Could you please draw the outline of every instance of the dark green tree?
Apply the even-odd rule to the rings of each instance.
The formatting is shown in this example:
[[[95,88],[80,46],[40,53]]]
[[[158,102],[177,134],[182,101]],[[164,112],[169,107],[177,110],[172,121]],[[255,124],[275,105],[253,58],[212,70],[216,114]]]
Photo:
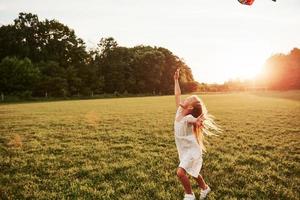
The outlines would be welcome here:
[[[27,92],[30,96],[34,87],[37,83],[37,82],[40,77],[40,72],[38,68],[34,66],[30,60],[30,59],[26,58],[22,59],[18,59],[15,57],[9,58],[11,57],[6,57],[1,61],[0,66],[0,89],[1,93],[6,94],[12,94],[19,95],[25,92]]]
[[[18,17],[12,24],[0,26],[0,59],[10,56],[21,62],[26,58],[30,59],[32,68],[38,70],[40,74],[33,84],[25,83],[31,87],[23,86],[24,87],[7,85],[4,79],[1,88],[6,93],[12,93],[31,89],[29,90],[36,96],[56,96],[91,95],[105,93],[133,93],[170,94],[173,90],[173,74],[177,68],[181,68],[181,76],[180,81],[182,84],[191,83],[182,90],[187,92],[194,89],[193,85],[194,81],[190,68],[180,59],[167,49],[160,47],[143,46],[142,45],[131,48],[119,46],[115,39],[111,37],[107,38],[102,38],[98,44],[98,48],[87,52],[85,44],[82,39],[78,38],[73,30],[56,20],[47,20],[40,21],[37,15],[29,13],[20,13]],[[2,67],[7,74],[11,73],[5,70],[12,64],[4,60]],[[11,74],[10,82],[13,78],[17,79],[21,77]]]
[[[35,90],[35,95],[37,96],[56,97],[63,96],[67,96],[69,95],[68,86],[68,81],[66,77],[66,69],[60,66],[58,62],[52,61],[48,61],[44,62],[44,61],[37,64],[37,65],[41,71],[42,75],[39,81],[39,82],[38,86],[37,84]]]

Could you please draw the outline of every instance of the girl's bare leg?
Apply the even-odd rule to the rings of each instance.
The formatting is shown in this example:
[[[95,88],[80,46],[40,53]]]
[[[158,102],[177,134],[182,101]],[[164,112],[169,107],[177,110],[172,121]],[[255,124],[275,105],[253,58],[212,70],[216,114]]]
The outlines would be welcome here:
[[[203,178],[200,174],[196,179],[194,176],[194,178],[197,182],[199,187],[203,190],[207,189],[207,187],[208,187]]]
[[[192,194],[192,190],[189,179],[188,178],[184,169],[179,167],[177,170],[177,175],[183,186],[186,194]]]

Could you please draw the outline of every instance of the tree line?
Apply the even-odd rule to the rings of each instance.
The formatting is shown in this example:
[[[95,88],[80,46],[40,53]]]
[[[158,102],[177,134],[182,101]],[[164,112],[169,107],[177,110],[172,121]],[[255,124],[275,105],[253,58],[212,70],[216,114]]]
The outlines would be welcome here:
[[[300,90],[300,48],[294,48],[287,54],[278,53],[271,56],[267,59],[264,65],[261,73],[255,79],[242,81],[238,80],[230,80],[226,82],[222,85],[218,85],[217,88],[225,91],[229,91],[236,90],[234,91],[257,90]],[[211,90],[213,87],[210,86],[209,89]]]
[[[198,83],[196,91],[201,92],[223,92],[232,91],[265,90],[300,90],[300,49],[294,48],[287,54],[283,54],[281,53],[270,56],[266,61],[263,67],[262,73],[257,76],[256,78],[247,80],[233,79],[226,81],[222,84],[214,84]]]
[[[271,56],[267,59],[263,67],[262,73],[257,76],[256,78],[247,80],[232,79],[224,82],[223,84],[211,84],[201,83],[197,85],[197,92],[218,92],[237,91],[260,90],[300,90],[300,48],[294,48],[287,54],[278,53]]]
[[[169,94],[173,92],[173,74],[177,68],[181,68],[181,74],[180,81],[183,87],[183,92],[190,92],[197,88],[198,83],[194,81],[191,69],[184,62],[184,61],[167,49],[162,47],[154,47],[141,45],[129,48],[118,45],[117,41],[113,37],[105,38],[101,38],[95,49],[88,50],[83,40],[75,35],[74,30],[56,20],[39,20],[37,15],[30,13],[19,13],[19,15],[12,24],[4,25],[0,26],[0,91],[2,95],[12,95],[24,97],[57,97],[80,96],[89,96],[97,94],[109,93],[118,94]]]
[[[300,49],[295,48],[287,54],[276,54],[270,57],[266,62],[264,67],[264,71],[258,82],[260,85],[264,86],[268,89],[277,90],[281,90],[300,89]]]
[[[237,80],[230,80],[222,84],[213,84],[199,83],[194,80],[191,69],[186,65],[184,61],[167,49],[162,47],[154,47],[141,45],[129,48],[118,45],[117,41],[111,37],[100,39],[96,48],[88,50],[83,40],[75,35],[74,30],[56,20],[39,20],[37,15],[30,13],[19,13],[18,17],[10,24],[0,26],[0,90],[1,96],[7,95],[23,97],[57,97],[90,96],[101,94],[125,95],[130,94],[173,94],[173,75],[177,67],[181,69],[180,83],[183,92],[205,91],[209,92],[250,90],[257,89],[268,89],[277,90],[300,89],[300,49],[295,48],[288,54],[276,54],[267,59],[264,68],[264,73],[256,80],[241,81]]]

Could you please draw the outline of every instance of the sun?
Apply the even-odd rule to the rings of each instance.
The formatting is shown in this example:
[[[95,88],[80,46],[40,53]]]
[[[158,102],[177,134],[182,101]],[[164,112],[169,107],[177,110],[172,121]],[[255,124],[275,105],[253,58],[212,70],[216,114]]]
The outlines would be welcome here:
[[[245,80],[254,79],[261,73],[265,61],[268,57],[268,53],[262,49],[256,46],[257,47],[249,48],[240,48],[240,50],[235,50],[230,52],[219,59],[219,63],[218,64],[219,66],[223,66],[221,71],[224,75],[223,79],[238,79]]]
[[[257,41],[252,43],[248,41],[242,41],[236,44],[228,44],[220,45],[217,47],[212,55],[208,54],[198,59],[196,63],[191,63],[195,66],[200,66],[192,68],[195,78],[198,82],[217,83],[221,84],[231,79],[249,80],[250,79],[252,80],[257,78],[263,70],[264,64],[271,54],[270,49],[263,41],[261,42]],[[195,61],[197,58],[195,55]]]

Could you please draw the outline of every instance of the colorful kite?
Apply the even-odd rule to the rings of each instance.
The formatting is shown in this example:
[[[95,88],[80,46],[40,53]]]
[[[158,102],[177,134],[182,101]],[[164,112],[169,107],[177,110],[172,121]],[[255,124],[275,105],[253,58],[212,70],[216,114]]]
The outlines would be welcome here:
[[[256,0],[238,0],[241,4],[246,5],[247,5],[251,6],[254,2]],[[275,2],[277,1],[275,0],[271,0]]]

